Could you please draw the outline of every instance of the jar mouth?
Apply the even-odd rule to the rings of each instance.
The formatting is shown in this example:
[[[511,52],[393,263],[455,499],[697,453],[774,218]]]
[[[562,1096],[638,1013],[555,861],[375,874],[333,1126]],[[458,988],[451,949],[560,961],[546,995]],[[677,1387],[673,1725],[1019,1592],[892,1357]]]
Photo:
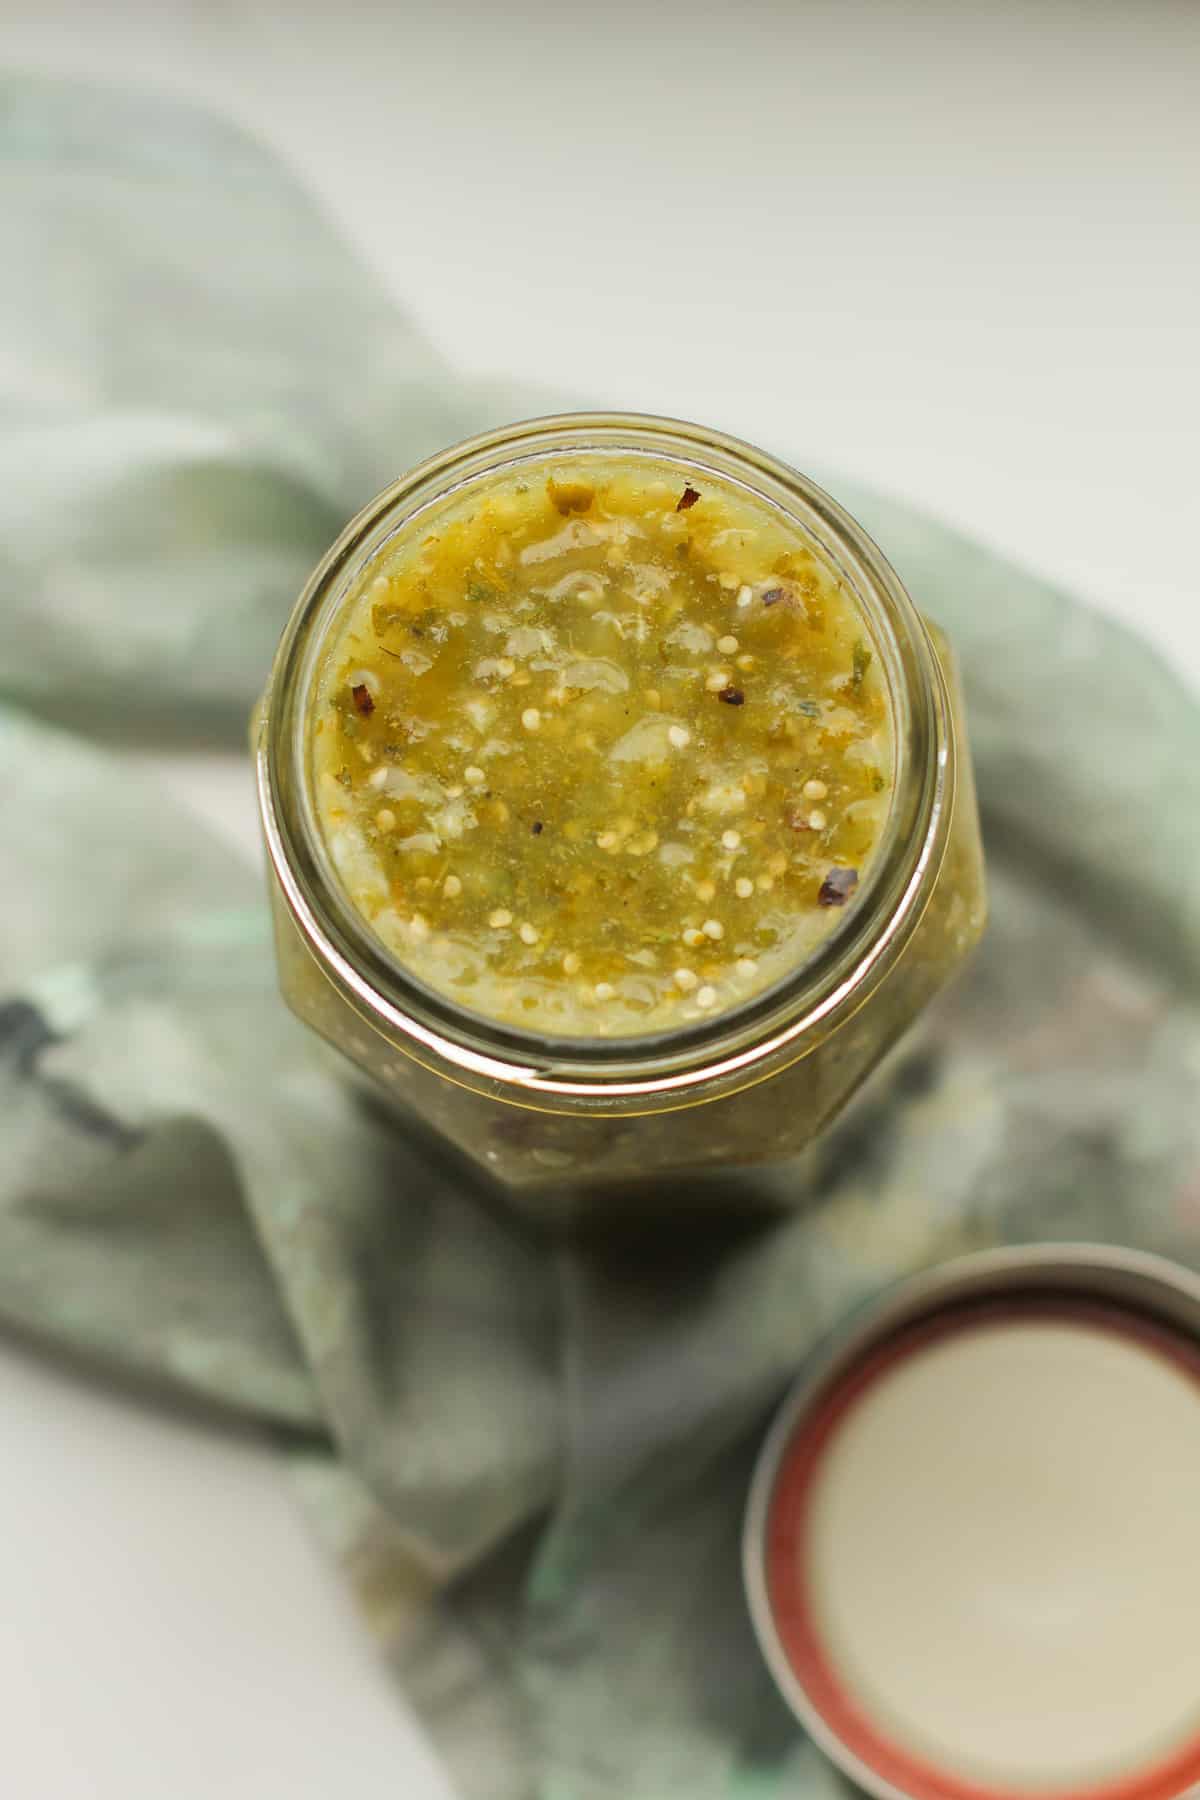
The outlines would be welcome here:
[[[636,414],[566,414],[493,430],[440,452],[401,477],[356,516],[313,573],[282,635],[263,704],[258,747],[259,799],[267,848],[291,912],[322,967],[341,987],[366,1024],[395,1038],[419,1061],[431,1056],[461,1070],[463,1078],[538,1093],[586,1097],[654,1095],[740,1074],[751,1083],[760,1064],[798,1057],[823,1036],[825,1023],[859,1006],[916,927],[929,895],[927,873],[945,836],[953,798],[952,720],[940,669],[923,621],[894,571],[863,529],[812,481],[751,445],[687,422]],[[473,483],[561,455],[668,461],[686,475],[717,477],[786,513],[844,582],[871,629],[888,686],[894,737],[894,777],[890,809],[853,906],[809,956],[767,988],[711,1018],[643,1035],[555,1036],[492,1020],[434,990],[395,959],[343,892],[317,822],[308,769],[307,719],[317,665],[354,583],[388,540],[423,512]]]

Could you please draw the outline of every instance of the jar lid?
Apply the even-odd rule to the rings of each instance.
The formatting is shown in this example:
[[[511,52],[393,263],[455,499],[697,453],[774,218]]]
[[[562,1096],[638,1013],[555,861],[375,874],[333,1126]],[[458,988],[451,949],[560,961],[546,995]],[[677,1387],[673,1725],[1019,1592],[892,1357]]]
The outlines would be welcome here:
[[[1015,1800],[1016,1795],[1077,1800],[1167,1800],[1200,1782],[1200,1340],[1200,1284],[1189,1272],[1155,1257],[1087,1245],[995,1252],[954,1262],[899,1289],[846,1332],[790,1396],[760,1458],[747,1519],[746,1578],[758,1636],[783,1693],[811,1734],[856,1782],[888,1800]]]

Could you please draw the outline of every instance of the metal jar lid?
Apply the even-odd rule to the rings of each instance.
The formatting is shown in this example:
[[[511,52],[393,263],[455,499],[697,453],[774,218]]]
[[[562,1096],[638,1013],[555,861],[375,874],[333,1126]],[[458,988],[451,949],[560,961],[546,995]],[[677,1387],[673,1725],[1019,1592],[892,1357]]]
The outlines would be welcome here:
[[[958,1259],[894,1288],[822,1349],[787,1399],[763,1447],[751,1489],[744,1540],[745,1578],[756,1634],[781,1692],[814,1741],[859,1785],[886,1800],[1170,1800],[1200,1784],[1200,1278],[1157,1256],[1102,1246],[1067,1244],[1004,1249]]]

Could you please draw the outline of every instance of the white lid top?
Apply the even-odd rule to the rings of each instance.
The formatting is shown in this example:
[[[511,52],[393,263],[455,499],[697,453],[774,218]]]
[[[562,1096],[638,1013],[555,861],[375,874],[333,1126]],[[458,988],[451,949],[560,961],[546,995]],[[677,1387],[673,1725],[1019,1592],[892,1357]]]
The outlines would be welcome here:
[[[815,1469],[803,1546],[813,1627],[838,1684],[891,1744],[961,1780],[1023,1791],[1106,1784],[1177,1754],[1200,1732],[1200,1380],[1146,1341],[1068,1316],[986,1319],[912,1349],[881,1372],[838,1421]]]

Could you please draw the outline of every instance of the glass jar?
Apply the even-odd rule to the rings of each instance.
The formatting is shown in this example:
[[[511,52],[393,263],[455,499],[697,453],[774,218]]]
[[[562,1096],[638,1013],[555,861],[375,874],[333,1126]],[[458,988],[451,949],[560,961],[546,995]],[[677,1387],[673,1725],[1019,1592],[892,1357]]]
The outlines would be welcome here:
[[[921,617],[892,569],[862,529],[813,482],[744,443],[690,424],[631,415],[567,415],[496,430],[436,455],[399,479],[360,513],[316,569],[284,631],[255,725],[258,783],[282,989],[289,1006],[394,1100],[500,1182],[538,1216],[559,1220],[595,1200],[610,1207],[620,1192],[670,1192],[664,1177],[793,1156],[827,1124],[968,954],[984,927],[985,905],[982,855],[957,673],[949,646]],[[334,622],[362,574],[393,534],[450,497],[553,456],[574,467],[589,457],[672,462],[684,481],[720,478],[783,510],[837,574],[868,623],[887,677],[895,735],[894,787],[886,824],[855,903],[807,961],[773,987],[712,1018],[644,1038],[548,1038],[486,1019],[427,987],[394,960],[344,895],[321,838],[311,792],[308,729],[319,663]]]

